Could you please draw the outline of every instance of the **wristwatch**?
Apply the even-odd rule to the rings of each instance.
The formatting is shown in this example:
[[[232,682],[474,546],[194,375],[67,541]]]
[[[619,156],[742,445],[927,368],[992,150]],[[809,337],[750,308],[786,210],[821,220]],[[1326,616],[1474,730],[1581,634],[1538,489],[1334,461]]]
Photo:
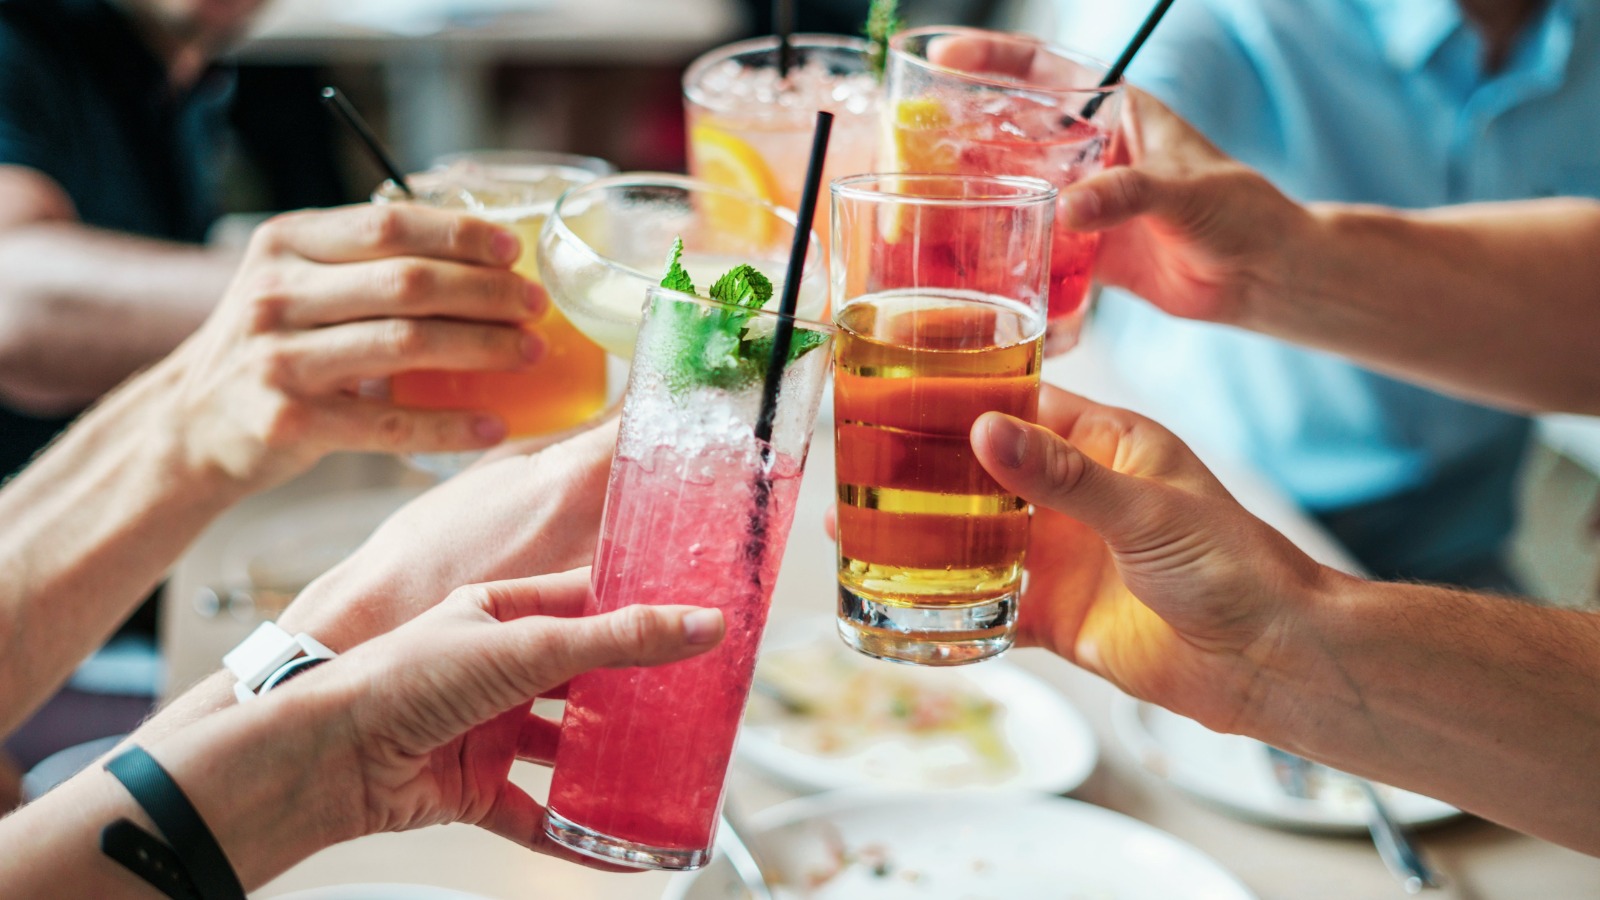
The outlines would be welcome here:
[[[240,702],[246,702],[266,693],[275,687],[313,667],[334,658],[337,654],[304,632],[293,636],[273,622],[264,622],[248,637],[223,658],[223,665],[237,680],[233,690]]]

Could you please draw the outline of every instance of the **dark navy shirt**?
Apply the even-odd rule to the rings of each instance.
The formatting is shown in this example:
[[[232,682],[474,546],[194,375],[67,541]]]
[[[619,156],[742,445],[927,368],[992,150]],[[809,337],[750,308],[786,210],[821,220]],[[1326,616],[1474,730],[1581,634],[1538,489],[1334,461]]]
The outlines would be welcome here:
[[[85,224],[154,238],[199,243],[219,212],[219,176],[233,76],[221,69],[206,74],[195,88],[179,95],[172,90],[165,67],[145,44],[126,15],[106,0],[0,0],[0,164],[27,166],[48,175],[65,189]],[[20,468],[67,421],[26,416],[0,407],[0,478]]]

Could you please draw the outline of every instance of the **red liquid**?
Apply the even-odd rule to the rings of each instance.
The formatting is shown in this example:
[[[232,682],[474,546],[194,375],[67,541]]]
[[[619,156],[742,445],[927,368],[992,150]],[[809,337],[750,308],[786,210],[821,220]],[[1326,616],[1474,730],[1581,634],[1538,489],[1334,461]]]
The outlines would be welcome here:
[[[756,655],[800,483],[800,464],[785,456],[776,460],[765,511],[766,533],[758,564],[752,562],[751,520],[756,510],[754,461],[724,448],[685,459],[668,448],[659,448],[645,461],[619,456],[612,468],[600,541],[594,564],[589,615],[636,604],[712,606],[723,610],[727,635],[715,651],[664,667],[599,670],[582,675],[571,683],[548,808],[566,820],[611,837],[660,849],[708,849],[712,843],[728,763],[751,684]]]

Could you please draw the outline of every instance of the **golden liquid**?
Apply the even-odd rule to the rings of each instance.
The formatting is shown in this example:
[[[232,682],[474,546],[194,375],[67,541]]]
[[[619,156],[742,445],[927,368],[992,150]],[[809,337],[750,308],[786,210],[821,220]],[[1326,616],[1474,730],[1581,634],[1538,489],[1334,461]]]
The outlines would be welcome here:
[[[1030,311],[1003,301],[981,301],[953,293],[890,292],[854,301],[839,313],[835,381],[839,573],[841,586],[872,600],[895,606],[976,605],[1018,590],[1029,532],[1026,502],[1004,490],[979,466],[968,441],[971,427],[980,414],[994,409],[1032,422],[1037,417],[1042,320]]]
[[[392,381],[392,396],[397,405],[416,408],[481,410],[495,412],[507,422],[509,437],[549,434],[573,428],[589,420],[605,406],[607,389],[605,352],[576,329],[553,305],[540,319],[524,327],[541,337],[545,344],[545,354],[538,362],[521,370],[502,372],[473,372],[421,370],[397,374]],[[524,248],[513,270],[532,281],[541,282],[535,249],[546,216],[539,215],[504,224],[516,231]]]

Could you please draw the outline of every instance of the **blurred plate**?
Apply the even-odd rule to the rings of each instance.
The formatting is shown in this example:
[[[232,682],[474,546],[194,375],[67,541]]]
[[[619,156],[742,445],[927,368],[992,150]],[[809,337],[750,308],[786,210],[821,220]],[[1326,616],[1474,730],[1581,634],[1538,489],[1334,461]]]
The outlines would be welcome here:
[[[1291,797],[1283,791],[1273,773],[1265,745],[1251,738],[1212,732],[1193,720],[1123,695],[1113,704],[1112,715],[1116,734],[1145,768],[1196,798],[1238,817],[1268,825],[1312,832],[1360,834],[1367,833],[1367,805],[1353,778],[1334,772],[1314,798]],[[1375,785],[1400,824],[1413,827],[1439,823],[1463,815],[1457,808],[1425,796],[1383,785]]]
[[[752,697],[736,751],[738,758],[797,790],[818,791],[852,788],[916,789],[1009,789],[1063,794],[1081,785],[1095,767],[1098,746],[1087,722],[1059,692],[1019,667],[1002,660],[954,669],[927,669],[887,663],[854,653],[833,637],[764,649],[757,678],[813,705],[815,713],[793,714],[758,690]]]
[[[439,887],[422,885],[369,883],[332,886],[303,890],[277,896],[276,900],[489,900],[481,895],[462,892]]]
[[[751,821],[761,848],[786,885],[777,891],[777,900],[885,900],[943,898],[967,900],[1015,900],[1046,897],[1059,900],[1250,900],[1254,896],[1216,861],[1170,835],[1129,817],[1078,801],[1033,794],[1001,792],[901,793],[852,791],[799,799],[768,810]],[[747,896],[722,857],[702,871],[675,877],[664,896],[669,900],[741,900]]]

